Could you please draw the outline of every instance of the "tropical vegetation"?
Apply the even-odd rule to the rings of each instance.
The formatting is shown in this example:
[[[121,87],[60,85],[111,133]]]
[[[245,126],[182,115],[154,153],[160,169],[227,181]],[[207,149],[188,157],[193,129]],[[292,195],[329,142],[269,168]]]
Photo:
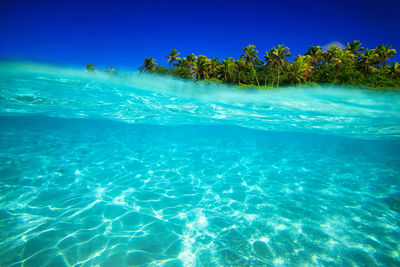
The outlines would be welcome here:
[[[372,49],[364,48],[359,40],[348,43],[344,49],[333,45],[324,50],[319,46],[310,46],[304,54],[295,56],[294,60],[290,60],[291,55],[290,50],[287,46],[279,45],[266,51],[262,55],[252,43],[242,49],[242,54],[237,60],[230,56],[222,60],[216,57],[210,58],[204,55],[189,54],[183,57],[174,47],[166,57],[169,68],[158,66],[155,59],[151,57],[144,58],[144,65],[138,69],[142,72],[176,76],[185,79],[200,81],[206,81],[231,84],[243,87],[276,87],[305,84],[338,84],[380,88],[400,88],[400,65],[396,62],[389,62],[396,52],[390,45],[381,45]],[[93,71],[95,66],[88,64],[87,71]]]

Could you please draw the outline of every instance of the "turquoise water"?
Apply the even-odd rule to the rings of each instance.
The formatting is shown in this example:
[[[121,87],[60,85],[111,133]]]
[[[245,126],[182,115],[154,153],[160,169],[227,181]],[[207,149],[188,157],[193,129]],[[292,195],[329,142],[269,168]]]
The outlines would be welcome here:
[[[40,64],[2,62],[0,69],[0,266],[400,266],[400,94],[372,92],[339,88],[305,88],[273,92],[241,91],[143,75],[109,75]]]

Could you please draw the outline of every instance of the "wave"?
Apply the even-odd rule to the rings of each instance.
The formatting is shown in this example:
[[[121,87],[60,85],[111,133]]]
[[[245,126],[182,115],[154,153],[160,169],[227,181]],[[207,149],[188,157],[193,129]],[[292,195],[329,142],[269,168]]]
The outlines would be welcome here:
[[[98,72],[87,72],[83,69],[32,62],[13,62],[5,61],[0,63],[0,116],[9,116],[36,114],[65,118],[104,118],[130,123],[169,125],[196,124],[226,124],[271,131],[286,131],[309,132],[344,136],[363,139],[400,138],[400,94],[393,92],[375,92],[363,89],[358,89],[334,86],[286,88],[278,90],[248,90],[244,91],[224,85],[187,81],[169,77],[128,72],[113,74]]]

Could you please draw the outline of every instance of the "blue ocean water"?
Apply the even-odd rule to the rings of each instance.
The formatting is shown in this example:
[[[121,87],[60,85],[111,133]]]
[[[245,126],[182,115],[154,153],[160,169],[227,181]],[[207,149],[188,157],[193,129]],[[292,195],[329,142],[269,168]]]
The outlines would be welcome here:
[[[90,73],[80,70],[43,64],[2,62],[0,69],[0,266],[400,266],[400,94],[341,88],[302,88],[269,92],[240,91],[202,83],[193,83],[147,75]]]

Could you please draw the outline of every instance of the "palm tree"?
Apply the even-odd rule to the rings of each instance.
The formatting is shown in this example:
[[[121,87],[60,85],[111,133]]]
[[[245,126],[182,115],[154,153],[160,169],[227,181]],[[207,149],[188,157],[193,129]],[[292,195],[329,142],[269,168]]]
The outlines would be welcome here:
[[[274,53],[274,49],[272,47],[269,51],[265,52],[264,58],[265,62],[263,65],[264,66],[268,66],[272,68],[277,68],[278,66],[278,62]]]
[[[278,62],[278,68],[283,68],[284,65],[288,62],[286,58],[287,57],[291,56],[289,50],[289,48],[282,45],[278,45],[274,52],[275,55]],[[279,87],[279,70],[278,73],[278,82],[277,87]]]
[[[209,77],[210,63],[208,58],[206,56],[202,55],[199,55],[193,67],[193,76],[198,80],[210,78]]]
[[[313,61],[312,57],[309,55],[302,56],[300,55],[296,57],[294,63],[289,65],[289,76],[291,76],[298,83],[308,81],[310,76],[313,69],[312,65]]]
[[[218,72],[219,66],[220,68],[220,63],[218,58],[217,57],[213,57],[212,59],[211,57],[210,64],[210,71],[213,77],[216,77]]]
[[[336,70],[336,77],[339,72],[341,67],[344,63],[351,63],[355,56],[350,52],[352,51],[339,49],[336,55],[332,60]]]
[[[188,54],[186,58],[190,68],[192,68],[194,65],[197,58],[198,57],[193,54],[190,54],[189,56]]]
[[[319,46],[309,46],[309,50],[305,53],[305,55],[309,55],[311,57],[312,61],[312,65],[315,66],[319,64],[323,59],[323,57],[322,48]]]
[[[144,70],[145,72],[149,72],[154,71],[155,67],[157,64],[156,62],[155,64],[155,59],[151,58],[152,57],[148,57],[144,59],[144,65],[139,68],[139,70]]]
[[[379,59],[379,55],[376,53],[375,49],[369,50],[371,49],[366,49],[366,51],[360,55],[360,59],[359,63],[363,69],[364,75],[366,78],[368,75],[374,68],[373,66],[377,63]]]
[[[400,80],[400,66],[398,62],[388,63],[397,52],[389,45],[380,45],[374,49],[364,49],[360,41],[355,40],[348,43],[346,47],[342,49],[334,45],[324,50],[319,46],[309,46],[307,52],[296,57],[292,63],[288,62],[287,57],[291,56],[289,48],[283,45],[279,45],[267,51],[263,58],[258,56],[258,52],[252,44],[242,48],[242,54],[238,60],[228,57],[221,61],[216,57],[209,59],[205,55],[196,56],[192,54],[179,58],[180,54],[174,47],[166,58],[171,68],[157,66],[154,59],[150,57],[145,58],[144,63],[139,69],[148,72],[163,73],[187,79],[203,80],[216,78],[228,83],[253,84],[260,86],[260,78],[266,86],[268,81],[274,88],[289,82],[298,83],[311,81],[319,83],[329,83],[346,82],[350,83],[357,82],[375,87],[379,81],[390,80],[387,84],[395,86]],[[86,67],[87,71],[98,71],[90,62]],[[378,75],[367,78],[373,71],[377,71]],[[107,68],[105,72],[114,72],[114,68]]]
[[[105,72],[110,73],[114,73],[115,72],[115,68],[113,67],[110,67],[106,68]]]
[[[394,56],[396,54],[396,50],[391,48],[393,47],[391,45],[385,46],[382,44],[381,44],[376,48],[376,52],[379,56],[380,67],[386,66],[387,62],[390,60],[389,58]]]
[[[323,52],[323,56],[324,62],[328,64],[332,63],[333,59],[336,58],[337,54],[341,49],[338,47],[332,44],[329,48],[328,50]]]
[[[220,71],[220,77],[222,76],[225,82],[228,82],[228,78],[230,80],[234,69],[234,65],[233,58],[231,57],[227,57],[226,59],[221,62]]]
[[[248,71],[248,64],[246,64],[245,60],[241,58],[237,59],[239,60],[234,61],[234,67],[237,73],[238,83],[239,84],[241,84],[241,79],[242,81],[244,80],[243,74],[247,69]]]
[[[343,50],[339,48],[337,54],[331,60],[335,69],[335,76],[333,80],[332,85],[336,80],[343,64],[349,64],[353,61],[355,56],[348,50]]]
[[[177,57],[182,53],[178,53],[176,49],[174,48],[173,48],[168,56],[165,57],[168,58],[167,63],[170,63],[171,66],[176,66],[176,64],[181,58]]]
[[[91,72],[95,71],[95,66],[93,64],[89,63],[88,63],[86,67],[87,71]]]
[[[360,56],[361,54],[360,52],[365,49],[364,48],[360,46],[362,46],[361,42],[356,40],[354,40],[350,43],[347,43],[347,48],[345,49],[349,51],[355,56]]]
[[[277,89],[279,86],[280,78],[280,74],[281,70],[287,62],[286,56],[287,57],[291,56],[289,50],[289,48],[282,45],[278,45],[277,48],[270,49],[268,53],[267,51],[265,56],[266,64],[266,65],[275,66],[277,69]]]
[[[390,67],[390,72],[392,76],[392,78],[395,76],[400,75],[400,64],[396,62],[394,62]]]
[[[176,65],[178,68],[189,68],[190,66],[189,67],[189,63],[187,59],[188,58],[183,57],[185,58],[183,58],[180,60],[179,61]]]
[[[255,75],[255,78],[258,86],[260,86],[256,71],[254,65],[255,62],[258,58],[257,53],[258,55],[258,51],[256,50],[254,45],[249,44],[247,47],[241,49],[243,50],[244,54],[242,54],[240,58],[245,60],[246,63],[250,65],[252,70]]]

